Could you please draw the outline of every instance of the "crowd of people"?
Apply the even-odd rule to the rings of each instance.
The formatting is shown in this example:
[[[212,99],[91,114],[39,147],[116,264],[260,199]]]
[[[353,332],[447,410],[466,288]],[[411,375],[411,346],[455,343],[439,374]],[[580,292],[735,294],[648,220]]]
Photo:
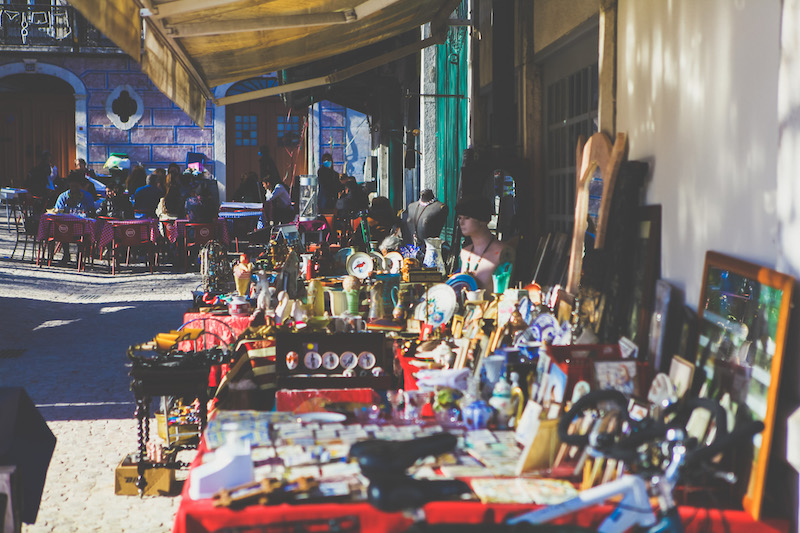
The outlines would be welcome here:
[[[88,167],[84,159],[75,160],[76,168],[70,171],[65,178],[60,177],[57,166],[53,164],[49,152],[43,152],[38,162],[27,175],[25,187],[34,199],[40,211],[48,210],[61,213],[78,213],[91,217],[96,216],[124,220],[143,217],[156,218],[163,221],[187,218],[191,222],[211,222],[217,219],[219,208],[219,194],[213,181],[199,177],[189,169],[183,172],[177,164],[170,164],[167,169],[157,168],[150,174],[141,166],[134,166],[123,181],[114,180],[106,184],[99,181],[94,171]]]
[[[209,223],[217,219],[220,206],[218,190],[214,181],[197,177],[192,170],[181,171],[180,166],[174,163],[165,168],[156,168],[149,175],[143,166],[134,166],[126,176],[104,185],[82,159],[78,159],[66,178],[61,178],[48,152],[44,152],[28,174],[25,185],[31,195],[39,200],[42,210],[82,214],[123,220],[144,217],[167,221],[187,219],[191,222]],[[388,198],[381,196],[370,197],[355,177],[335,171],[331,154],[324,153],[318,171],[318,212],[322,214],[336,213],[336,230],[350,235],[350,245],[361,246],[378,243],[381,250],[397,249],[404,244],[422,244],[425,238],[440,234],[448,208],[434,199],[431,190],[423,191],[423,196],[400,213],[394,210]],[[244,172],[233,196],[233,201],[262,204],[263,228],[294,221],[296,215],[298,188],[286,184],[266,146],[260,146],[258,171]],[[368,232],[352,227],[352,220],[366,221]],[[373,243],[362,242],[367,238]]]

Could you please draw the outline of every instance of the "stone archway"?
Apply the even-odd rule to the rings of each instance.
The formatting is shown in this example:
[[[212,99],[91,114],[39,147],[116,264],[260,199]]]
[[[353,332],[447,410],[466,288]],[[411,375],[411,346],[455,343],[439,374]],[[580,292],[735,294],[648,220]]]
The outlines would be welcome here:
[[[57,155],[55,162],[62,174],[71,167],[76,157],[87,158],[87,93],[85,85],[75,74],[59,66],[28,60],[20,62],[0,65],[0,80],[9,92],[3,102],[4,132],[3,154],[5,177],[12,185],[21,186],[26,172],[31,168],[37,158],[35,151],[46,149]]]
[[[24,61],[0,65],[0,78],[16,74],[35,74],[52,76],[62,80],[72,86],[74,92],[75,106],[75,149],[77,158],[88,159],[87,129],[88,125],[87,100],[87,90],[80,78],[70,71],[62,67],[46,63]]]

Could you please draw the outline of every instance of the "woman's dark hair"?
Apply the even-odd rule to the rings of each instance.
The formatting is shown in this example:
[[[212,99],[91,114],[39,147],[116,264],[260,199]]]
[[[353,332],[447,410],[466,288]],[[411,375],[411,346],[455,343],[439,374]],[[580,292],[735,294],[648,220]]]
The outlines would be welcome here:
[[[333,161],[332,155],[329,153],[324,153],[321,157],[321,161],[324,161],[328,160]]]
[[[180,166],[176,163],[171,163],[168,165],[167,172],[168,174],[172,174],[179,175],[181,174]]]
[[[391,203],[388,198],[381,196],[377,196],[373,198],[369,211],[369,216],[387,225],[394,225],[396,222],[396,216],[392,209]]]
[[[183,216],[184,208],[185,203],[180,191],[180,185],[177,180],[170,180],[170,184],[164,198],[164,207],[167,213],[178,216]]]
[[[136,165],[132,170],[126,181],[126,187],[130,195],[133,194],[137,189],[146,185],[147,175],[147,171],[140,165]]]

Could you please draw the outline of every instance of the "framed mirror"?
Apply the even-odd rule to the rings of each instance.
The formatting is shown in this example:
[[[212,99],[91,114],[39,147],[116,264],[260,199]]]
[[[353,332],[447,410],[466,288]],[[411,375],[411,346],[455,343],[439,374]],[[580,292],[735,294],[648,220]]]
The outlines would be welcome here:
[[[717,399],[728,412],[729,431],[740,423],[760,419],[765,425],[764,431],[753,439],[752,460],[746,462],[737,454],[737,463],[743,463],[745,477],[749,469],[749,479],[743,501],[744,509],[756,520],[760,516],[770,450],[772,442],[782,362],[794,284],[794,278],[770,269],[714,252],[707,252],[698,311],[699,323],[695,386],[699,388],[699,395]]]

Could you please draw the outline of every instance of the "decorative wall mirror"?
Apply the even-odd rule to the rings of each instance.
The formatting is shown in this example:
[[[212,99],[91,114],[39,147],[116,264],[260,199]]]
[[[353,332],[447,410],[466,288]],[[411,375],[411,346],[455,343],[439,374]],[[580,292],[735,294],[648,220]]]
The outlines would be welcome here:
[[[604,247],[608,215],[615,183],[625,152],[627,137],[625,133],[618,133],[613,145],[604,133],[594,133],[584,145],[584,137],[579,138],[577,149],[576,199],[574,225],[566,291],[572,295],[577,295],[582,267],[584,239],[590,218],[595,226],[595,248],[600,249]]]
[[[700,395],[717,399],[728,412],[729,431],[737,424],[760,419],[765,425],[764,431],[753,439],[752,462],[749,469],[745,465],[744,473],[750,475],[743,503],[745,510],[756,520],[760,515],[770,449],[774,432],[775,415],[784,347],[795,279],[787,275],[715,252],[707,252],[698,312],[699,318],[699,339],[695,374],[701,377],[695,382],[700,388]]]

